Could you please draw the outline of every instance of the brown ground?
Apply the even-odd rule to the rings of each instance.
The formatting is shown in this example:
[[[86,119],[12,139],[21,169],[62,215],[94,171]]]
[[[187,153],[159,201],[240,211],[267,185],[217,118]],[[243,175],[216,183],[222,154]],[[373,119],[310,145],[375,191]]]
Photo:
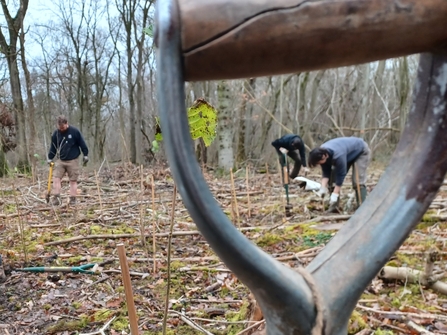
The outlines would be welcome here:
[[[140,334],[161,334],[166,298],[168,240],[174,185],[168,170],[164,168],[141,170],[125,164],[108,170],[103,168],[97,178],[91,170],[84,170],[79,183],[80,192],[76,208],[65,206],[54,208],[45,203],[47,170],[42,167],[37,181],[19,175],[2,179],[0,207],[0,253],[3,258],[6,277],[0,285],[0,334],[83,334],[97,331],[106,325],[104,334],[130,334],[125,296],[116,246],[123,244],[128,260]],[[320,201],[316,201],[314,195],[291,184],[292,217],[284,216],[284,191],[278,174],[249,172],[248,183],[245,170],[234,173],[234,190],[229,176],[217,178],[211,171],[205,175],[211,190],[226,213],[242,230],[245,236],[289,266],[297,267],[296,253],[301,253],[300,261],[307,265],[350,216],[323,215]],[[204,334],[193,325],[199,325],[213,334],[239,334],[246,326],[252,310],[248,291],[214,254],[200,235],[177,195],[175,203],[171,258],[171,283],[167,324],[168,334]],[[422,333],[418,327],[436,333],[447,333],[447,296],[421,285],[376,278],[365,292],[351,320],[349,333],[377,334]],[[432,205],[430,212],[390,262],[389,266],[404,266],[422,270],[425,264],[424,253],[434,246],[438,247],[438,256],[434,269],[435,273],[443,273],[445,269],[443,252],[445,225],[442,213],[445,195],[443,189]],[[18,272],[13,269],[40,266],[63,266],[68,267],[98,263],[95,274]],[[373,188],[381,173],[382,169],[371,169],[369,188]],[[68,183],[64,183],[64,191],[68,192]],[[317,173],[309,177],[318,180]],[[142,244],[142,230],[146,238]],[[65,193],[62,200],[69,201]]]

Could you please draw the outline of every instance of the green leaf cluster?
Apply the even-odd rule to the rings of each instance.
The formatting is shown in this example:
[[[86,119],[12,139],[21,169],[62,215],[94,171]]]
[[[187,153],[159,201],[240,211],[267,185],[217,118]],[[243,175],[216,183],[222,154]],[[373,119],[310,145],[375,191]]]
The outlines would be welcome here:
[[[202,138],[206,146],[210,146],[216,136],[217,120],[217,112],[215,108],[204,99],[197,99],[191,107],[187,111],[189,127],[191,136],[194,140]],[[156,141],[161,141],[162,139],[161,129],[158,123],[156,129],[155,137]],[[160,121],[157,118],[157,123]]]

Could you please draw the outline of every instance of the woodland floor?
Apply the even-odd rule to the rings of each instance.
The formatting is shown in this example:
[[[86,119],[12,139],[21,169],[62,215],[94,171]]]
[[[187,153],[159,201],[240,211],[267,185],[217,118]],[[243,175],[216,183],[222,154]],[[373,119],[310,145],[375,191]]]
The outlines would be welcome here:
[[[178,195],[173,206],[174,184],[167,168],[141,169],[126,164],[102,170],[97,176],[93,170],[83,169],[80,180],[77,207],[53,207],[45,202],[48,170],[42,166],[36,179],[15,175],[0,180],[0,251],[7,277],[0,284],[0,334],[130,334],[125,294],[117,249],[120,244],[124,246],[129,266],[140,334],[162,334],[168,275],[168,239],[173,207],[174,211],[170,272],[169,311],[167,321],[168,334],[249,334],[264,323],[253,313],[254,307],[247,288],[220,262],[196,228]],[[206,172],[205,177],[212,192],[224,211],[246,237],[280,261],[291,267],[308,264],[334,235],[353,212],[349,210],[339,215],[324,215],[321,203],[312,192],[306,192],[295,184],[290,186],[290,201],[293,206],[293,216],[284,216],[285,197],[279,174],[241,170],[235,172],[233,180],[228,176],[216,177],[216,173]],[[447,232],[447,214],[443,214],[447,199],[447,189],[443,186],[422,221],[388,263],[388,267],[404,267],[424,271],[427,252],[437,251],[431,274],[436,274],[440,290],[407,280],[375,278],[365,291],[352,316],[349,328],[349,334],[447,334],[447,296],[442,281],[446,270],[444,246]],[[65,272],[51,273],[22,272],[15,269],[38,266],[55,267],[68,267],[96,263],[94,274]],[[373,189],[382,172],[380,168],[370,167],[368,188]],[[68,202],[68,181],[63,179],[63,200]],[[314,170],[309,179],[318,180],[318,171]],[[247,331],[243,330],[257,322],[259,326]],[[343,194],[349,194],[351,189],[344,185]],[[345,195],[342,204],[349,202]]]

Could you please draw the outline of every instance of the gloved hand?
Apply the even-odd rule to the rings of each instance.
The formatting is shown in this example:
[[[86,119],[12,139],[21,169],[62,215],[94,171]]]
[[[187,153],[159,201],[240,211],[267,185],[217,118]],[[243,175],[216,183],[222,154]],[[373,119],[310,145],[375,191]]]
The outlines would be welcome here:
[[[284,148],[280,147],[282,148],[279,149],[281,153],[286,154],[288,153],[288,150]]]
[[[47,159],[47,164],[50,165],[52,165],[50,164],[54,161],[51,159]]]
[[[330,197],[330,205],[335,204],[336,204],[339,198],[339,194],[333,193],[332,193]]]
[[[86,166],[89,160],[90,159],[86,156],[84,156],[83,159],[83,166]]]
[[[323,186],[322,185],[317,193],[316,191],[317,195],[320,195],[318,196],[323,197],[328,191],[329,190],[325,187]]]
[[[309,173],[310,171],[311,170],[307,167],[304,167],[303,170],[305,174]]]

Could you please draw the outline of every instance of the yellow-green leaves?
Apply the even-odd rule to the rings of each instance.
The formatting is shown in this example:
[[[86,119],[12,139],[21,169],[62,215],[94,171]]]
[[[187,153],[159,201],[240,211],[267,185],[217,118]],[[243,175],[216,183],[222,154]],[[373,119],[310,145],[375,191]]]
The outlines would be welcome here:
[[[195,140],[201,138],[202,138],[206,146],[209,146],[213,141],[216,135],[217,119],[217,112],[215,108],[204,99],[197,99],[190,108],[188,108],[187,114],[191,137]],[[156,131],[155,136],[156,141],[161,141],[162,139],[161,129],[157,123]]]
[[[217,114],[215,108],[203,99],[197,99],[194,103],[188,110],[188,120],[190,128],[190,132],[193,139],[197,139],[202,138],[206,146],[209,146],[213,141],[216,135],[217,119]]]

